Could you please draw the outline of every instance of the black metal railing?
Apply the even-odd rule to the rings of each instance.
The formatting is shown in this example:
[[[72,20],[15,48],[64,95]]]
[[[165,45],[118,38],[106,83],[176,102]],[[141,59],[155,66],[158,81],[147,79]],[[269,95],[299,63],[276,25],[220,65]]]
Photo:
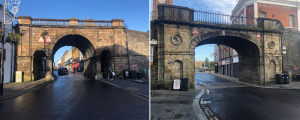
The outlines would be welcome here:
[[[195,11],[194,14],[194,21],[199,22],[204,22],[218,24],[236,25],[245,26],[256,26],[256,22],[257,18],[252,18],[240,16],[234,16],[218,13],[207,12],[201,11]]]

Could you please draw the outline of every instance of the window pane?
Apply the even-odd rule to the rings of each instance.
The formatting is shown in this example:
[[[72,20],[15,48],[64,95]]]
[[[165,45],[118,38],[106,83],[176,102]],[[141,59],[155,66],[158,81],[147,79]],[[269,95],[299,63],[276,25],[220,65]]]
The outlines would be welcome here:
[[[260,12],[260,17],[265,18],[266,18],[266,12]]]
[[[294,15],[290,15],[289,18],[289,23],[290,27],[295,27],[295,20],[294,22],[295,18],[294,20]]]

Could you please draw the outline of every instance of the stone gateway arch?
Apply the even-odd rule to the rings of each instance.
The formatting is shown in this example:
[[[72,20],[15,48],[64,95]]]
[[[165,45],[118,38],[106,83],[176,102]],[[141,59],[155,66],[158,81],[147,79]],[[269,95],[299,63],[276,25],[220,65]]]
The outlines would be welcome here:
[[[18,16],[18,23],[15,27],[16,32],[21,34],[21,39],[17,48],[16,65],[17,71],[24,71],[24,81],[29,81],[37,79],[40,74],[40,67],[43,57],[46,62],[45,66],[47,70],[46,76],[46,80],[51,80],[53,76],[53,69],[54,55],[58,49],[64,46],[73,46],[79,49],[82,53],[84,57],[84,75],[93,78],[96,76],[101,79],[103,76],[103,68],[101,72],[101,60],[102,56],[109,57],[110,62],[106,63],[113,67],[117,76],[122,76],[123,70],[129,69],[131,64],[139,64],[132,62],[129,65],[129,56],[134,53],[144,57],[140,60],[147,62],[148,55],[140,53],[135,49],[131,49],[131,43],[134,39],[130,36],[134,33],[134,37],[139,36],[139,42],[144,46],[150,44],[144,39],[148,39],[147,33],[138,31],[128,30],[123,24],[123,19],[101,20],[91,20],[93,19],[79,20],[77,18],[63,19],[48,19],[32,18],[29,16]],[[39,41],[42,37],[45,41],[49,37],[52,41],[40,42]],[[144,70],[146,66],[139,65],[140,69]],[[131,38],[131,42],[127,40]],[[140,51],[145,52],[145,49]],[[131,70],[135,70],[132,67]],[[150,47],[145,47],[146,49]]]
[[[246,26],[228,25],[195,21],[194,20],[194,10],[189,8],[170,5],[158,5],[158,18],[153,20],[151,23],[151,39],[157,40],[157,45],[154,45],[153,65],[151,65],[151,89],[172,89],[173,81],[174,79],[185,78],[189,78],[189,83],[188,87],[191,89],[195,89],[195,48],[202,45],[209,44],[219,44],[228,46],[236,50],[239,55],[239,80],[245,82],[263,85],[264,84],[274,84],[276,79],[270,78],[269,72],[270,73],[274,74],[274,70],[270,70],[269,67],[274,67],[276,74],[282,73],[282,34],[284,29],[280,21],[271,19],[265,19],[261,18],[257,19],[257,26]],[[260,38],[255,37],[259,33],[263,36]],[[199,34],[192,34],[196,28],[198,33]]]

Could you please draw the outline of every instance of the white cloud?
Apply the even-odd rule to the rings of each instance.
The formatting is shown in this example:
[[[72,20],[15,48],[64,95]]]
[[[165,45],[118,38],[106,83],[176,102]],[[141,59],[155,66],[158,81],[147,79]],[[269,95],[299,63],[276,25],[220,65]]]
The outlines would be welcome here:
[[[187,7],[192,8],[196,10],[203,10],[203,8],[207,8],[204,10],[207,11],[221,13],[231,14],[231,12],[234,8],[237,3],[237,0],[174,0],[174,5]]]
[[[227,14],[231,14],[231,12],[234,8],[237,3],[237,1],[233,0],[203,0],[203,2],[204,2],[214,10],[214,11],[219,12],[223,12]]]

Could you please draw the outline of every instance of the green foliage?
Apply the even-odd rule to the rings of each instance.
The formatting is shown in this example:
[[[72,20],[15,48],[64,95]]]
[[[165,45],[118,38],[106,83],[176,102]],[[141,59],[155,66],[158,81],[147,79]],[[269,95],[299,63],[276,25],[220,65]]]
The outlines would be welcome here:
[[[211,61],[210,64],[210,68],[214,68],[215,66],[215,61]]]
[[[208,67],[209,65],[209,60],[206,56],[205,61],[205,67]]]
[[[13,42],[17,44],[19,43],[20,39],[20,34],[14,33],[13,32],[9,33],[6,37],[6,42]]]

